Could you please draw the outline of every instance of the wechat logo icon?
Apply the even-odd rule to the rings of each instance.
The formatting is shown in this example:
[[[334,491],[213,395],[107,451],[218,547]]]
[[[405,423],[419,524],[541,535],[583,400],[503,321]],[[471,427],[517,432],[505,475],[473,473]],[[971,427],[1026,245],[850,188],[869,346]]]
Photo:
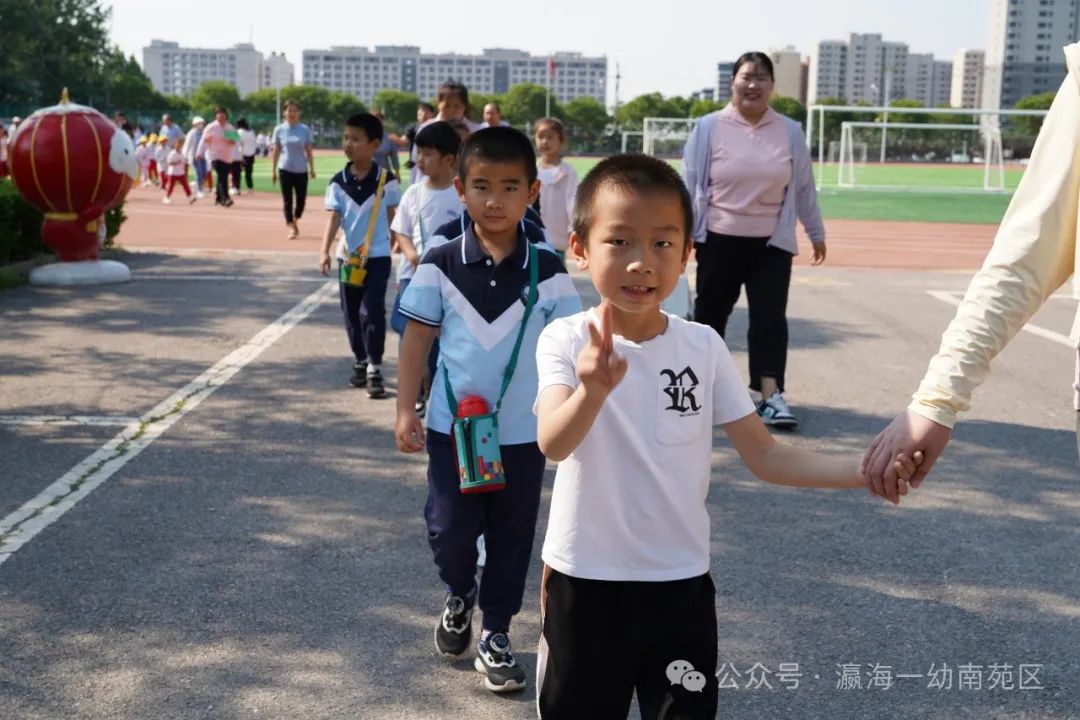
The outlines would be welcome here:
[[[690,662],[683,660],[675,660],[668,665],[666,669],[666,675],[671,685],[680,685],[689,692],[702,692],[706,684],[706,679],[703,673],[696,671]]]

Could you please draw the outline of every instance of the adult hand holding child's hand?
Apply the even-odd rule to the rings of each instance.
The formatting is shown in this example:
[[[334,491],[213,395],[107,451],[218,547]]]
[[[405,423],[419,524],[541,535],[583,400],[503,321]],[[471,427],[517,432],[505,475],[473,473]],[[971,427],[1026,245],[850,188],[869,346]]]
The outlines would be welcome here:
[[[586,391],[599,393],[604,396],[610,393],[621,381],[625,375],[628,367],[627,360],[614,351],[612,309],[610,304],[605,301],[599,307],[600,326],[598,330],[592,323],[588,323],[589,341],[579,354],[577,364],[577,375]]]

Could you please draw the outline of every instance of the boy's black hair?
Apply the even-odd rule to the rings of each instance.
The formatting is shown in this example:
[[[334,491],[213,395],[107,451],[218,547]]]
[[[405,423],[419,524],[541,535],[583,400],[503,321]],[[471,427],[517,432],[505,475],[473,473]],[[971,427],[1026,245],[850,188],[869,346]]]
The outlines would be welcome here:
[[[574,205],[573,230],[582,242],[586,241],[592,224],[593,210],[598,192],[603,187],[610,186],[642,194],[670,193],[678,197],[683,213],[685,238],[688,243],[693,227],[693,209],[691,197],[681,177],[670,164],[656,158],[641,154],[621,154],[606,158],[589,171],[578,187]]]
[[[219,106],[215,108],[215,114],[219,113],[223,113],[224,114],[228,117],[229,113],[228,109],[223,106]]]
[[[237,129],[241,129],[250,130],[250,127],[246,118],[240,118],[236,124]]]
[[[350,127],[361,130],[364,132],[369,141],[381,141],[383,137],[383,124],[377,117],[370,113],[365,112],[352,115],[345,122],[346,127]]]
[[[427,102],[420,102],[418,107],[422,108],[433,115],[436,114],[436,110],[432,104]]]
[[[437,121],[425,126],[416,134],[414,143],[417,148],[433,148],[441,155],[457,155],[461,146],[461,139],[452,125],[444,121]]]
[[[458,157],[458,174],[463,183],[467,179],[469,163],[473,160],[502,163],[520,163],[530,185],[537,180],[536,155],[532,144],[528,137],[518,130],[511,127],[486,127],[471,134],[462,145]]]

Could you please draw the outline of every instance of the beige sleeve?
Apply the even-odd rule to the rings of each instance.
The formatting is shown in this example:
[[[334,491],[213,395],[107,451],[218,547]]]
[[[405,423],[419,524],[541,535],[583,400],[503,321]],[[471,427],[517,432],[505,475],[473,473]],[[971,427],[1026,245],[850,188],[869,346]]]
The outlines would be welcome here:
[[[1069,53],[1070,71],[1056,97],[1034,147],[1028,168],[1005,214],[985,263],[973,278],[952,322],[944,333],[938,350],[908,408],[933,421],[952,428],[959,413],[968,409],[972,393],[988,375],[991,362],[1051,294],[1064,283],[1073,272],[1080,187],[1080,82],[1075,54]]]

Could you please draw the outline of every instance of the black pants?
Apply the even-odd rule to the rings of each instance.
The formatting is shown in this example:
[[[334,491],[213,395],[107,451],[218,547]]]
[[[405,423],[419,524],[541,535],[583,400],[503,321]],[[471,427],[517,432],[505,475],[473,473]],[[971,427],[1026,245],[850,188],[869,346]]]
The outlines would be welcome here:
[[[485,493],[461,494],[458,465],[449,435],[429,430],[426,437],[426,446],[429,454],[428,477],[429,492],[424,512],[429,542],[440,578],[450,593],[466,596],[475,587],[478,555],[477,538],[482,532],[485,536],[487,559],[480,582],[478,604],[483,614],[482,627],[490,631],[508,630],[513,616],[520,611],[533,547],[545,462],[537,444],[531,443],[499,446],[507,485],[503,490]]]
[[[375,365],[381,365],[385,348],[386,322],[385,297],[391,268],[391,257],[380,257],[367,259],[367,273],[364,285],[360,287],[339,283],[339,298],[349,343],[357,364],[369,362]]]
[[[243,161],[235,161],[231,163],[231,176],[232,186],[236,188],[238,192],[240,188],[241,176],[244,164]]]
[[[308,182],[308,176],[307,172],[297,173],[282,170],[278,171],[281,191],[284,203],[284,212],[286,223],[290,224],[295,220],[299,220],[304,212]]]
[[[253,171],[255,156],[244,156],[243,164],[245,177],[246,186],[248,190],[253,190]]]
[[[792,255],[784,250],[767,246],[768,238],[753,238],[722,235],[708,232],[706,244],[695,244],[697,265],[694,321],[712,326],[723,338],[729,317],[745,284],[749,310],[748,343],[750,388],[760,392],[762,377],[775,378],[780,393],[784,391],[788,340],[786,313],[792,266]]]
[[[538,709],[542,720],[625,720],[635,690],[643,720],[714,720],[717,710],[717,628],[714,585],[709,575],[667,582],[602,581],[574,578],[552,570],[546,584],[547,602],[537,663]]]
[[[213,160],[213,168],[217,177],[215,189],[216,201],[219,203],[225,203],[229,201],[229,178],[231,171],[231,163],[218,160]]]

